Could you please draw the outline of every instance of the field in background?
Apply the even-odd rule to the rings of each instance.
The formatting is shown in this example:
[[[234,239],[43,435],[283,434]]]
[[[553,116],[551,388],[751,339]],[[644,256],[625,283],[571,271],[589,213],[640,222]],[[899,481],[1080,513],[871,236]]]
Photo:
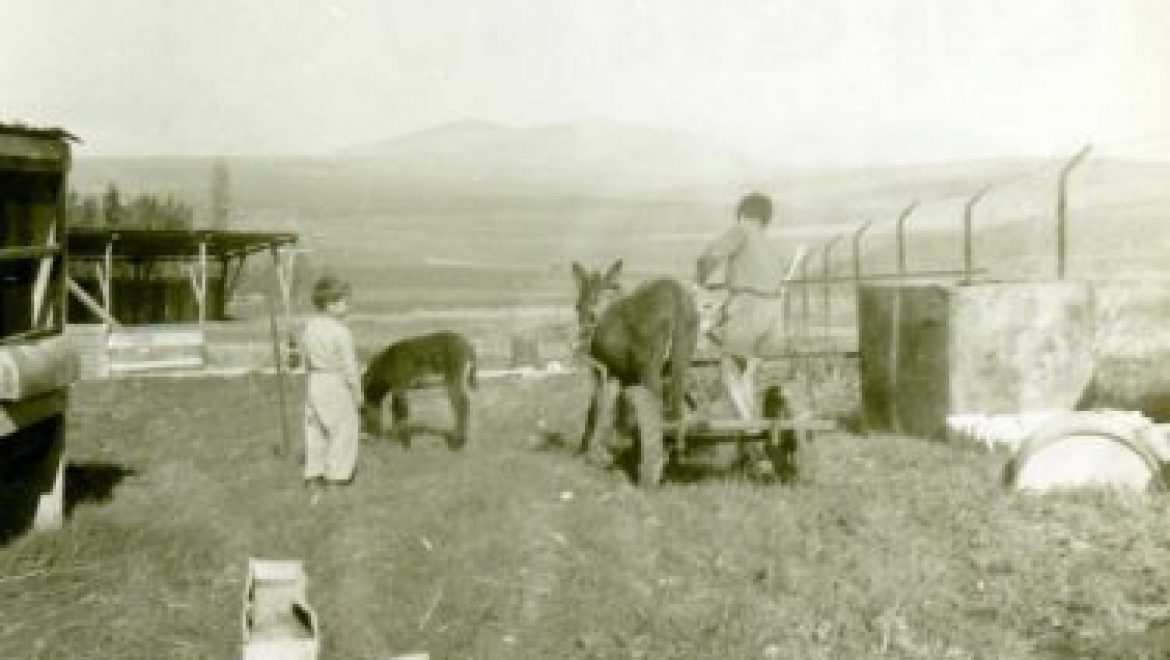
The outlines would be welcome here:
[[[310,600],[322,616],[326,657],[375,660],[410,651],[428,651],[433,658],[996,658],[1155,658],[1170,650],[1170,554],[1166,500],[1140,501],[1098,496],[1022,497],[1005,494],[997,482],[1003,458],[909,438],[830,435],[816,440],[806,481],[795,488],[757,485],[730,473],[685,474],[652,493],[636,492],[621,476],[587,464],[562,448],[532,442],[537,418],[570,441],[581,429],[587,385],[582,379],[486,382],[479,400],[481,443],[476,453],[450,455],[439,440],[421,438],[410,453],[383,442],[364,445],[357,483],[309,507],[293,457],[275,458],[271,450],[280,440],[271,378],[232,379],[123,381],[79,386],[71,426],[68,527],[61,533],[22,537],[0,548],[0,655],[16,658],[207,658],[237,656],[245,560],[250,556],[298,557],[307,561]],[[449,424],[445,408],[433,398],[418,407],[424,422]]]
[[[280,435],[274,381],[255,374],[231,379],[131,380],[81,384],[76,390],[70,432],[67,529],[58,534],[25,536],[0,545],[0,658],[201,658],[237,656],[244,567],[248,556],[301,557],[308,563],[310,598],[323,618],[327,657],[377,659],[419,649],[437,658],[1155,658],[1170,653],[1170,502],[1095,495],[1022,497],[1006,494],[998,484],[1003,457],[910,438],[827,435],[815,441],[805,481],[793,489],[755,484],[732,472],[680,472],[658,492],[636,492],[621,475],[586,464],[568,451],[581,430],[589,385],[583,377],[485,380],[479,400],[480,446],[475,453],[451,455],[433,438],[407,453],[383,441],[364,445],[357,484],[310,507],[293,456],[273,457]],[[534,336],[563,347],[572,333],[570,261],[602,264],[624,256],[630,282],[657,272],[689,276],[699,246],[727,226],[738,189],[677,190],[631,198],[592,193],[505,200],[446,196],[407,199],[376,164],[333,160],[234,163],[236,203],[247,215],[293,221],[312,250],[298,280],[297,311],[304,311],[305,283],[326,266],[356,283],[354,330],[363,356],[400,336],[447,327],[468,333],[491,366],[507,366],[512,335]],[[987,182],[1002,184],[981,209],[975,259],[999,279],[1050,275],[1053,163],[987,163],[878,171],[799,173],[759,183],[785,205],[775,239],[784,251],[852,230],[861,220],[887,220],[867,237],[866,273],[893,270],[891,219],[912,199],[922,200],[908,247],[912,269],[959,264],[958,222],[963,196]],[[1161,275],[1168,231],[1164,165],[1089,162],[1072,198],[1073,275]],[[1099,299],[1099,385],[1119,399],[1170,372],[1170,345],[1162,328],[1170,312],[1168,288],[1157,283],[1115,285]],[[192,160],[88,163],[78,161],[78,185],[202,194],[210,164]],[[843,362],[777,365],[765,376],[783,381],[802,409],[847,420],[857,410],[855,366]],[[268,359],[267,320],[263,305],[241,309],[242,323],[214,326],[213,335]],[[450,424],[441,400],[426,395],[418,413],[433,426]],[[245,280],[245,294],[269,291],[271,275],[259,260]],[[833,325],[850,326],[850,299],[837,291]],[[848,272],[848,240],[835,253],[834,271]]]

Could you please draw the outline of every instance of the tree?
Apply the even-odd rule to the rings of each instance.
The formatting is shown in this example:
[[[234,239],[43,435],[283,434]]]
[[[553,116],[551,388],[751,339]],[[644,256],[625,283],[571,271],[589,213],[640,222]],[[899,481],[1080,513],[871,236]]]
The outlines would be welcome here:
[[[105,221],[105,226],[115,228],[121,226],[125,211],[121,203],[119,190],[113,182],[109,183],[105,194],[103,198],[103,217]]]

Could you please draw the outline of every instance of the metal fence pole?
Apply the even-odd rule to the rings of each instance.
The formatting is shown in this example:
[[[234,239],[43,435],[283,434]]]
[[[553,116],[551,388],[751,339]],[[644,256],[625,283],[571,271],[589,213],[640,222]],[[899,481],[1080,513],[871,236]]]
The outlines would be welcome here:
[[[823,296],[824,330],[825,340],[827,345],[830,333],[829,329],[832,323],[831,305],[832,291],[832,284],[829,279],[830,275],[831,255],[833,249],[842,237],[838,234],[825,244],[822,249],[822,286]]]
[[[899,275],[906,273],[906,258],[904,228],[905,223],[918,205],[918,201],[914,201],[904,208],[897,220],[896,227],[897,271]]]
[[[860,226],[852,235],[852,251],[853,273],[855,288],[860,285],[862,266],[860,245],[862,237],[872,224],[872,221],[867,221]]]
[[[866,231],[871,227],[873,221],[866,221],[855,230],[852,237],[853,285],[852,289],[853,295],[854,325],[857,336],[855,340],[856,347],[860,348],[860,325],[859,321],[860,287],[862,275],[862,265],[861,240]]]
[[[1065,164],[1060,173],[1057,195],[1056,220],[1056,273],[1058,279],[1064,279],[1066,273],[1067,257],[1067,186],[1069,177],[1072,171],[1087,155],[1091,149],[1091,145],[1085,145]]]
[[[990,186],[985,186],[968,199],[965,206],[963,220],[964,231],[963,236],[964,272],[965,282],[970,283],[973,277],[974,267],[973,242],[973,217],[974,207],[990,190]]]
[[[808,260],[806,259],[801,262],[799,270],[800,274],[801,303],[802,311],[802,321],[801,328],[802,342],[806,343],[809,335],[810,321],[810,306],[809,285],[807,271]]]

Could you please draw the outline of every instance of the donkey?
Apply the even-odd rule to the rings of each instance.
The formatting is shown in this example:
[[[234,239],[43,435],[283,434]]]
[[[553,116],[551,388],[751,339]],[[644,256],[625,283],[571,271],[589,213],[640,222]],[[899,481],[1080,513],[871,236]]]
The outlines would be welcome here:
[[[427,385],[428,378],[440,377],[445,385],[456,423],[455,433],[448,440],[449,448],[462,449],[468,442],[471,423],[471,390],[476,387],[476,357],[473,345],[462,335],[452,332],[437,332],[401,340],[390,345],[370,361],[362,377],[363,397],[363,414],[368,425],[382,429],[381,413],[385,397],[390,396],[395,434],[406,448],[410,447],[409,410],[406,391]]]
[[[666,418],[684,419],[689,369],[697,345],[699,318],[693,297],[683,285],[672,279],[656,279],[643,283],[628,295],[622,297],[618,279],[622,266],[620,258],[603,274],[599,271],[588,271],[575,261],[572,266],[578,294],[575,308],[579,325],[578,345],[594,363],[597,380],[580,449],[603,462],[609,461],[604,442],[612,429],[614,409],[620,389],[643,386],[656,406],[664,403]],[[661,469],[661,438],[657,447],[648,447],[643,443],[639,482],[651,485],[657,483]],[[664,392],[663,376],[668,366],[670,387]],[[651,450],[658,456],[646,456]]]

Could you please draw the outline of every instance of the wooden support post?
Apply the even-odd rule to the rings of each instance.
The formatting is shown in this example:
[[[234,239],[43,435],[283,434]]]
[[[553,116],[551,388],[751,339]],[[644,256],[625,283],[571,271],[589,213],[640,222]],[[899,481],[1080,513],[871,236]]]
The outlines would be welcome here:
[[[228,299],[228,278],[230,266],[230,257],[222,254],[219,258],[220,270],[220,276],[216,284],[217,294],[217,301],[212,315],[215,320],[220,320],[225,316]]]
[[[101,301],[102,306],[108,313],[109,297],[109,289],[102,263],[96,261],[93,266],[95,280],[98,285],[98,291]]]
[[[295,250],[287,250],[283,254],[275,243],[270,248],[274,263],[277,281],[282,301],[283,318],[285,331],[289,333],[291,326],[291,295],[293,270],[297,253]]]
[[[114,303],[112,284],[114,276],[113,247],[113,241],[117,238],[114,234],[106,244],[104,259],[105,291],[105,309],[108,316],[113,317]]]
[[[1091,145],[1084,145],[1063,167],[1060,173],[1057,194],[1056,217],[1056,275],[1058,279],[1065,279],[1067,267],[1067,192],[1068,180],[1073,169],[1087,156],[1091,149]]]
[[[100,318],[110,327],[115,327],[119,325],[118,321],[110,314],[79,285],[70,277],[66,277],[66,282],[68,290],[72,294],[86,307],[93,313]]]
[[[65,436],[66,430],[65,413],[54,415],[41,426],[50,437],[36,474],[37,480],[41,486],[31,527],[37,531],[49,531],[58,530],[62,527],[64,518],[65,462]]]
[[[275,454],[282,456],[289,453],[291,444],[285,387],[284,361],[280,348],[280,340],[277,329],[276,315],[271,295],[266,297],[270,326],[270,337],[272,342],[275,367],[277,378],[278,401],[281,433],[281,444],[273,448]]]
[[[47,312],[52,314],[53,304],[47,304],[47,297],[55,260],[58,256],[50,254],[43,257],[39,260],[37,271],[33,285],[31,308],[32,329],[44,329],[46,320],[41,316]],[[54,222],[49,228],[46,239],[46,247],[52,247],[56,242],[56,225]]]
[[[197,297],[197,301],[199,306],[199,320],[200,330],[204,329],[207,317],[208,265],[208,256],[206,239],[199,242],[199,260],[198,264],[199,282],[199,293]]]
[[[225,279],[228,281],[225,289],[225,296],[233,297],[238,285],[246,260],[246,255],[236,255],[232,257],[229,256],[228,263],[230,264],[232,259],[235,258],[235,267],[230,269],[230,274],[225,273]]]
[[[905,239],[904,224],[916,208],[918,204],[918,201],[913,201],[901,212],[896,222],[896,241],[897,263],[897,271],[899,275],[906,274],[906,260]]]

